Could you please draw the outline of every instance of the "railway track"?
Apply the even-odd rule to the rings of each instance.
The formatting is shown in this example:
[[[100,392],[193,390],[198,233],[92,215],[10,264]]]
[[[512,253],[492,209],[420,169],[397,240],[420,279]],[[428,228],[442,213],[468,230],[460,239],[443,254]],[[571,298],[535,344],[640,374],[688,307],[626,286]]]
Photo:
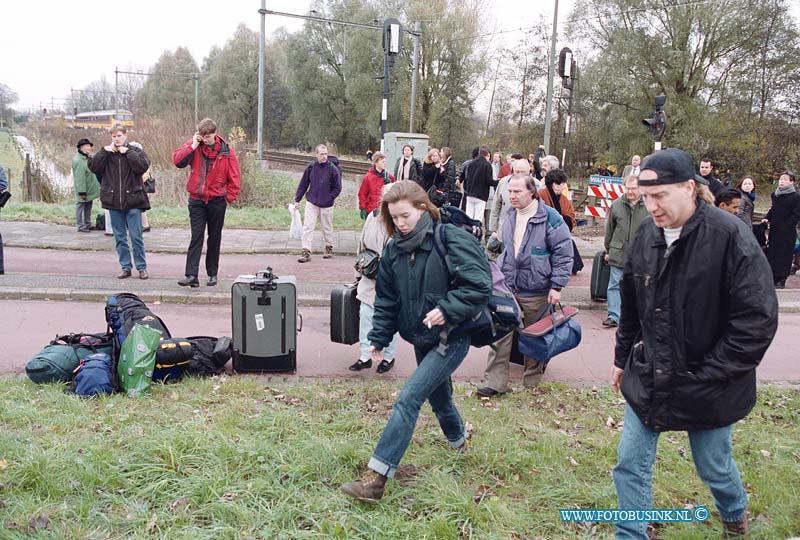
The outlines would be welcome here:
[[[295,167],[305,168],[309,163],[315,159],[314,154],[296,154],[292,153],[267,150],[264,154],[264,158],[269,161]],[[344,174],[365,175],[370,165],[367,161],[359,161],[340,159],[339,163]]]

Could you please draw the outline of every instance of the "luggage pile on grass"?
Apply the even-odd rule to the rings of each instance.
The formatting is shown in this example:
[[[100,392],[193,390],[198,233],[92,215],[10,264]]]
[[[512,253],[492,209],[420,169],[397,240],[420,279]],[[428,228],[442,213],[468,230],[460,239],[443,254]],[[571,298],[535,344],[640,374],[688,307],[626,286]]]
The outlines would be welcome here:
[[[232,343],[229,337],[218,338],[203,336],[173,338],[163,321],[157,316],[135,294],[119,293],[108,298],[105,308],[107,332],[95,334],[82,333],[57,336],[51,343],[33,357],[26,366],[26,374],[34,383],[69,382],[71,391],[83,397],[120,391],[134,397],[146,391],[152,382],[177,383],[184,375],[207,376],[220,374],[232,356]]]

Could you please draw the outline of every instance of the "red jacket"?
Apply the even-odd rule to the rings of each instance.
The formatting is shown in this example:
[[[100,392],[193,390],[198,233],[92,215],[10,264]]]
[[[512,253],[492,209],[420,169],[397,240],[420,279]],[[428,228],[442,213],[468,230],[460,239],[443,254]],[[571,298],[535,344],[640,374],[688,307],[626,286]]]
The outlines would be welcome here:
[[[511,175],[513,172],[511,165],[508,163],[504,163],[501,167],[498,174],[498,180],[507,176]]]
[[[207,202],[213,198],[224,196],[228,203],[235,201],[239,195],[241,184],[241,173],[239,164],[233,149],[220,136],[215,135],[215,148],[219,145],[217,156],[212,160],[207,159],[203,153],[203,144],[193,151],[191,138],[173,153],[173,161],[177,168],[183,168],[190,164],[191,168],[186,188],[191,198]]]
[[[395,182],[394,176],[385,171],[379,174],[373,166],[366,174],[363,179],[358,193],[359,205],[359,209],[365,210],[369,213],[380,206],[382,195],[382,188],[386,184],[384,174],[387,174],[390,182]]]

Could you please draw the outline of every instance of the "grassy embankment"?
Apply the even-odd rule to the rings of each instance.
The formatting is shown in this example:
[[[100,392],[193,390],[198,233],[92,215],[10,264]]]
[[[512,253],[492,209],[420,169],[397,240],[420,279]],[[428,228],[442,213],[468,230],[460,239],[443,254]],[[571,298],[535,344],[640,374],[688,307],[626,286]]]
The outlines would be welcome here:
[[[494,402],[477,400],[468,386],[456,385],[456,403],[474,429],[468,452],[461,454],[448,449],[430,409],[426,406],[397,480],[390,483],[385,500],[373,507],[348,500],[337,487],[361,474],[398,393],[400,382],[328,382],[311,380],[267,383],[256,377],[222,377],[154,387],[149,396],[133,400],[122,395],[86,401],[64,393],[62,386],[36,386],[19,376],[0,377],[0,537],[7,539],[264,539],[519,539],[608,538],[613,533],[610,524],[562,524],[559,508],[615,508],[616,499],[610,472],[615,462],[623,404],[610,389],[581,389],[549,384],[533,392],[514,393]],[[751,498],[753,539],[787,538],[800,532],[800,496],[797,480],[800,469],[800,390],[772,387],[761,390],[759,403],[751,415],[734,427],[735,455]],[[707,523],[665,524],[660,530],[662,540],[719,538],[721,525],[709,492],[695,474],[685,433],[665,433],[661,438],[655,473],[654,505],[663,509],[705,504],[713,515]]]
[[[288,229],[292,220],[286,206],[293,198],[301,174],[261,169],[248,154],[240,156],[242,175],[242,192],[238,201],[227,210],[225,224],[227,228],[244,228],[270,230]],[[74,221],[74,208],[72,192],[60,194],[61,199],[57,204],[27,203],[21,200],[21,190],[17,183],[21,178],[22,162],[11,136],[5,132],[0,132],[0,164],[11,163],[14,182],[14,197],[3,210],[2,219],[8,221],[30,221],[72,225]],[[153,174],[157,181],[157,193],[151,196],[152,209],[148,213],[151,226],[189,228],[185,188],[186,170],[154,166]],[[357,208],[356,195],[359,179],[345,177],[342,195],[338,198],[334,215],[334,227],[338,229],[360,229],[363,224]],[[68,140],[66,136],[56,137],[49,133],[29,130],[26,134],[38,142],[37,149],[54,162],[59,170],[68,175],[71,159],[74,154],[74,147],[66,148],[62,141]],[[99,201],[95,201],[95,208],[99,213]],[[301,207],[301,214],[305,203]]]

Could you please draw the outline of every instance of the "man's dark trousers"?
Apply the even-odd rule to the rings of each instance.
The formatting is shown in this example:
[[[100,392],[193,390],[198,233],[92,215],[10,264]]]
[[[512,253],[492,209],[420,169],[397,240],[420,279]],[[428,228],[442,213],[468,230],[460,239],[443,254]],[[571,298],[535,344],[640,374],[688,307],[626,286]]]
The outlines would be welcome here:
[[[208,232],[207,249],[205,261],[208,277],[217,276],[219,261],[221,238],[227,204],[224,196],[211,199],[207,202],[190,198],[188,205],[190,217],[191,233],[191,239],[187,253],[187,258],[185,270],[185,275],[198,276],[199,264],[207,224]]]

